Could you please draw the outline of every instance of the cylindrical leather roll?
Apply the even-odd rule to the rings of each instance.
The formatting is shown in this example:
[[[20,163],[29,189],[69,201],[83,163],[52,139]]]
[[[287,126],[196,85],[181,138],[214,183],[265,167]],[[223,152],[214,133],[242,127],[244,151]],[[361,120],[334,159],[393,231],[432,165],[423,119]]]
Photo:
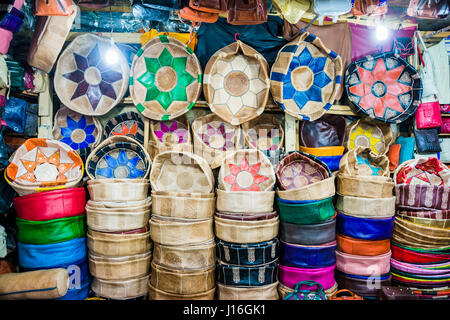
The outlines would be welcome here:
[[[376,176],[354,176],[346,175],[339,173],[337,176],[337,193],[344,196],[349,196],[371,198],[392,198],[393,194],[394,183],[390,177]]]
[[[395,186],[396,204],[398,206],[421,207],[442,210],[450,210],[450,187],[444,186],[438,186],[422,184],[409,185],[403,184],[399,184]]]
[[[414,248],[406,247],[396,243],[391,243],[392,254],[392,258],[402,262],[419,264],[428,263],[437,263],[446,261],[450,259],[450,253],[447,252],[445,253],[438,251],[435,253],[431,250],[422,250]]]
[[[294,201],[313,200],[322,200],[334,196],[336,192],[335,185],[335,178],[333,175],[332,177],[310,184],[304,187],[298,189],[286,190],[276,190],[277,196],[281,199]]]
[[[224,241],[236,243],[255,243],[268,241],[276,237],[278,233],[279,220],[278,216],[272,219],[256,221],[240,221],[220,218],[216,216],[214,220],[216,237]]]
[[[275,238],[271,240],[259,243],[247,243],[243,244],[226,242],[217,238],[216,253],[217,258],[225,263],[237,265],[256,265],[269,263],[277,259],[278,255],[279,240]]]
[[[42,221],[69,217],[81,215],[85,214],[86,196],[85,188],[69,188],[66,189],[42,192],[20,197],[16,197],[13,201],[17,216],[19,218],[32,221]]]
[[[278,281],[264,286],[247,287],[233,286],[228,286],[217,282],[218,300],[278,300],[279,298],[278,290],[277,289],[279,283]]]
[[[337,233],[350,237],[357,239],[368,240],[380,240],[389,239],[392,237],[394,226],[394,217],[390,218],[379,218],[375,219],[361,218],[350,216],[338,212],[337,217]]]
[[[191,219],[199,219],[210,218],[214,215],[216,198],[212,197],[190,197],[189,194],[183,197],[170,194],[164,196],[152,193],[152,214],[169,217]]]
[[[87,224],[89,228],[97,231],[104,232],[108,232],[123,231],[141,228],[147,225],[150,215],[150,210],[144,210],[132,212],[114,212],[97,210],[87,209]]]
[[[127,280],[145,275],[149,273],[151,257],[151,253],[149,252],[141,254],[127,256],[115,257],[96,255],[90,252],[88,257],[89,259],[89,265],[90,273],[95,277],[106,280]]]
[[[150,185],[149,180],[145,179],[98,179],[94,180],[88,180],[87,187],[91,200],[96,201],[116,201],[120,198],[120,201],[137,201],[146,199],[148,196],[148,192]]]
[[[433,264],[414,264],[402,262],[391,258],[391,264],[392,268],[403,272],[418,275],[418,276],[423,275],[444,275],[449,273],[450,262],[445,262]]]
[[[17,236],[18,241],[27,244],[41,245],[42,244],[49,244],[67,241],[85,236],[86,232],[85,223],[85,217],[83,214],[78,216],[74,216],[63,218],[44,221],[32,221],[16,218],[16,223],[18,231]]]
[[[24,244],[18,241],[18,254],[20,267],[29,268],[51,268],[55,266],[70,264],[85,258],[87,254],[85,237],[81,238],[78,238],[63,242],[43,245],[38,245]]]
[[[256,192],[250,191],[225,191],[220,189],[216,189],[217,195],[216,210],[223,212],[248,213],[248,214],[266,212],[272,212],[275,194],[275,191],[260,191]]]
[[[280,221],[296,224],[308,225],[321,223],[332,218],[335,214],[335,209],[333,203],[333,197],[331,197],[326,199],[307,203],[294,203],[288,200],[281,200],[277,199],[276,203],[280,214]]]
[[[208,291],[215,287],[215,266],[203,269],[195,270],[183,270],[183,271],[175,269],[163,267],[152,262],[151,266],[152,270],[151,280],[150,281],[151,285],[158,289],[169,293],[186,295],[202,293],[203,292]]]
[[[330,266],[336,263],[335,255],[336,241],[321,245],[315,246],[309,246],[287,243],[281,240],[280,249],[280,264],[290,267],[307,268],[317,268]]]
[[[311,280],[319,283],[327,290],[333,287],[335,283],[334,272],[336,265],[334,265],[322,268],[298,268],[288,267],[280,264],[279,267],[280,272],[279,275],[279,281],[284,285],[288,287],[293,289],[296,283],[303,281]]]
[[[280,298],[280,300],[284,300],[285,297],[290,293],[294,291],[295,290],[286,286],[281,283],[279,283],[278,286],[278,291]],[[335,284],[329,289],[324,291],[327,298],[328,299],[334,294],[338,291],[338,285],[336,281]]]
[[[189,245],[178,245],[174,246],[162,245],[155,242],[153,252],[153,262],[164,267],[182,270],[204,269],[215,265],[215,250],[216,246],[214,240],[207,241],[207,242]]]
[[[90,229],[87,234],[87,245],[90,251],[98,255],[111,256],[126,256],[144,253],[151,250],[150,233],[149,231],[143,233],[125,234],[119,234],[98,232]]]
[[[97,278],[94,278],[92,284],[92,289],[96,294],[98,296],[105,298],[120,300],[131,299],[138,297],[147,295],[148,288],[147,284],[149,280],[149,274],[147,274],[142,276],[126,280],[105,280]]]
[[[278,259],[268,263],[257,265],[237,265],[227,264],[219,260],[217,264],[217,282],[226,285],[248,287],[268,285],[277,281],[278,265]]]
[[[280,239],[285,242],[293,244],[310,245],[319,245],[331,242],[336,239],[336,219],[334,218],[320,224],[310,225],[298,225],[289,223],[281,222],[280,225]]]
[[[69,277],[66,269],[58,268],[57,269],[41,270],[19,273],[10,273],[0,274],[0,300],[12,300],[35,299],[53,299],[61,297],[65,295],[69,286]]]
[[[213,219],[189,219],[171,218],[152,215],[150,222],[150,231],[152,240],[156,243],[167,245],[187,245],[203,243],[209,241],[214,238],[213,227]]]
[[[369,277],[369,279],[359,279],[350,277],[345,275],[340,272],[336,272],[335,275],[336,280],[340,288],[344,288],[349,290],[361,296],[366,297],[377,297],[382,286],[389,286],[391,282],[391,277],[383,280],[379,278],[373,277]]]
[[[374,199],[358,197],[346,196],[337,196],[336,208],[338,211],[351,216],[365,218],[385,218],[394,216],[395,212],[395,197],[387,198],[382,198]]]
[[[374,276],[389,273],[390,268],[390,264],[391,252],[376,256],[365,256],[353,255],[341,252],[337,250],[336,253],[336,266],[337,270],[350,274],[354,275],[369,276]]]
[[[158,289],[153,286],[150,282],[148,282],[149,294],[149,300],[214,300],[214,296],[216,288],[215,287],[207,291],[195,294],[187,294],[185,295],[169,293]]]
[[[234,220],[244,221],[248,221],[263,220],[272,219],[278,216],[278,212],[276,211],[264,213],[255,213],[250,215],[248,214],[233,213],[227,212],[220,212],[216,211],[215,216],[220,218]]]
[[[384,254],[390,251],[390,239],[380,240],[364,240],[348,237],[344,235],[337,234],[337,243],[338,249],[342,252],[354,255],[365,256],[375,256],[379,255]]]

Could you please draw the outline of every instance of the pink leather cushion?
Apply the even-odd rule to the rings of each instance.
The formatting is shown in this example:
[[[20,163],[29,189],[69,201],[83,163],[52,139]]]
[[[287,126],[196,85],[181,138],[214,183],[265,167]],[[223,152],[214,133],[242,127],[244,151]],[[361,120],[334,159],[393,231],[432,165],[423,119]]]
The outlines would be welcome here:
[[[305,268],[297,268],[284,266],[280,264],[279,267],[279,279],[282,284],[288,287],[293,289],[296,283],[303,281],[311,280],[316,282],[321,283],[325,290],[331,289],[335,283],[334,272],[336,265],[331,266],[322,268],[313,268],[309,269]]]
[[[0,54],[7,54],[13,35],[11,31],[0,28]]]
[[[337,251],[336,250],[336,268],[340,271],[349,274],[365,276],[377,276],[389,273],[390,269],[390,264],[391,250],[387,253],[381,255],[373,256],[363,256],[353,255]]]

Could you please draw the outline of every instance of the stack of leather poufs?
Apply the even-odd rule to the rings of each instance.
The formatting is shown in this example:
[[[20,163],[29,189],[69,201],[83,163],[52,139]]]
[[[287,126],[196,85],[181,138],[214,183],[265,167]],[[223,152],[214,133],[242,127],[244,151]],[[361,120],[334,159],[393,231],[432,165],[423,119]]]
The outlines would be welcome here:
[[[413,292],[422,299],[448,299],[448,287],[450,283],[450,193],[450,169],[437,159],[432,157],[423,159],[416,159],[404,162],[397,169],[394,176],[396,199],[396,213],[392,247],[391,271],[393,284],[404,287],[414,288]]]
[[[150,216],[151,199],[148,195],[149,183],[147,177],[150,170],[151,161],[145,149],[136,141],[130,138],[117,136],[107,139],[91,152],[86,162],[87,172],[90,179],[87,186],[90,198],[86,205],[88,231],[87,238],[87,243],[89,250],[89,266],[90,272],[94,278],[92,288],[96,295],[103,298],[120,300],[136,298],[146,296],[148,291],[147,284],[149,278],[151,257],[151,245],[148,223]]]
[[[337,209],[337,237],[338,247],[336,251],[336,279],[340,288],[348,289],[365,298],[372,299],[377,297],[382,286],[390,285],[390,260],[391,254],[390,245],[394,224],[394,217],[395,197],[392,196],[393,186],[392,180],[389,176],[389,161],[385,155],[376,155],[371,149],[360,146],[346,153],[341,160],[337,186],[338,197],[336,205]]]
[[[160,153],[155,157],[150,176],[153,203],[150,223],[151,235],[154,245],[154,256],[151,268],[151,279],[148,284],[149,290],[149,300],[213,300],[215,292],[215,248],[213,226],[213,218],[215,206],[214,187],[214,178],[208,163],[203,158],[188,152],[169,151]]]
[[[335,193],[334,177],[325,163],[313,156],[302,152],[295,151],[290,153],[283,158],[277,169],[278,186],[276,202],[280,217],[280,280],[279,291],[282,298],[294,290],[296,284],[303,281],[314,281],[320,283],[329,297],[338,290],[334,275],[336,238],[335,234],[336,214],[333,202],[333,197]]]
[[[278,213],[273,211],[275,175],[273,167],[269,160],[260,150],[238,150],[231,153],[223,159],[219,173],[219,189],[217,189],[217,211],[215,217],[215,228],[217,240],[217,272],[218,300],[278,300],[277,286],[278,260],[278,250],[279,240],[277,239],[279,222]]]

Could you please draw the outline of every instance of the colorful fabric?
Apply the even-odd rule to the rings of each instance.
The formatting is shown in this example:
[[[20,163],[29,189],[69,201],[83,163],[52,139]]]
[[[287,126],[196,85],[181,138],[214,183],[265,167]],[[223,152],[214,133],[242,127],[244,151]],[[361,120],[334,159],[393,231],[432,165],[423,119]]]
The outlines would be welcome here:
[[[386,122],[399,123],[404,121],[413,114],[419,105],[422,94],[422,83],[416,70],[405,60],[394,53],[390,52],[366,57],[351,64],[347,70],[345,78],[345,82],[346,90],[350,100],[357,110],[371,118]]]

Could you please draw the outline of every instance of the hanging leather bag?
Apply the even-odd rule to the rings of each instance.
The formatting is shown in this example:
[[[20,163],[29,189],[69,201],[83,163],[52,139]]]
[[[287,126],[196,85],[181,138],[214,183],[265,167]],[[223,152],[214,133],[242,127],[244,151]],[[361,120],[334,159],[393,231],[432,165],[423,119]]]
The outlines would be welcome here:
[[[190,0],[189,5],[190,8],[205,12],[214,13],[219,13],[226,12],[227,10],[227,1],[225,0]]]
[[[234,25],[251,25],[263,23],[267,21],[267,5],[265,0],[230,0],[228,6],[227,22]]]
[[[448,16],[449,12],[449,7],[448,0],[411,0],[408,7],[407,11],[407,15],[418,18],[427,19],[444,19]]]

